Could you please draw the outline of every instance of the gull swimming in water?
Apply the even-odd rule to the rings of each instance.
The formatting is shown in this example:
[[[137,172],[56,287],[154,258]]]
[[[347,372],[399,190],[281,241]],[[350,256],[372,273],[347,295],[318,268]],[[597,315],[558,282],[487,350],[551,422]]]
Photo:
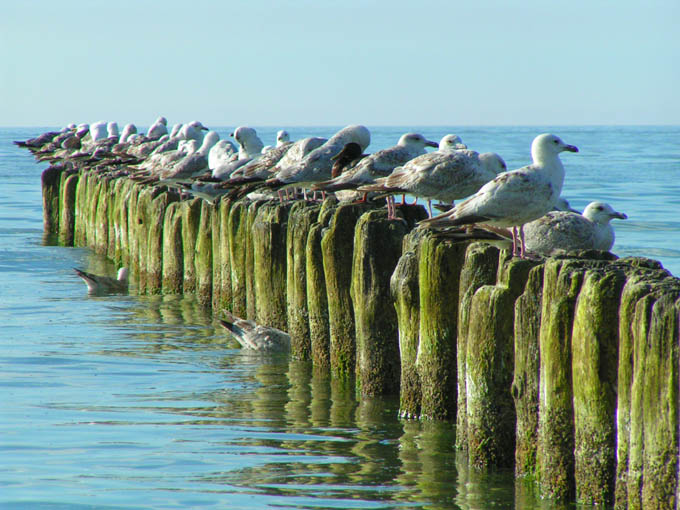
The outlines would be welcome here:
[[[128,269],[125,267],[121,267],[118,272],[117,278],[113,278],[105,276],[101,276],[86,272],[76,268],[74,270],[78,276],[82,278],[88,288],[88,292],[92,294],[126,292],[128,289]]]
[[[263,352],[289,351],[291,343],[290,335],[276,328],[259,325],[253,321],[239,318],[225,311],[226,320],[220,320],[220,324],[227,329],[243,348]]]
[[[512,227],[513,255],[525,256],[526,249],[522,227],[526,223],[541,217],[554,207],[561,193],[565,172],[559,156],[562,151],[578,152],[578,148],[562,141],[558,136],[546,133],[538,136],[533,140],[531,148],[532,164],[500,175],[480,188],[478,192],[449,211],[436,217],[420,221],[423,225],[436,227],[483,223],[498,227]]]

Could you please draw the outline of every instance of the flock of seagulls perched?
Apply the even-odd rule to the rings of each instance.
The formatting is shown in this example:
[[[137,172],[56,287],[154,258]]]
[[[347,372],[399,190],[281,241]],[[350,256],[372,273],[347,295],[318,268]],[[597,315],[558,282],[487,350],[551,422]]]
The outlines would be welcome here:
[[[315,137],[292,141],[287,130],[278,131],[274,146],[265,146],[254,128],[239,126],[225,140],[198,121],[175,125],[169,130],[165,117],[159,117],[143,135],[133,124],[127,124],[120,133],[116,122],[70,125],[58,132],[49,132],[32,139],[15,143],[32,151],[38,160],[63,163],[67,169],[87,167],[128,177],[148,184],[176,188],[182,195],[196,195],[212,202],[220,196],[262,198],[284,201],[298,198],[300,190],[305,201],[334,192],[339,201],[349,201],[387,198],[388,219],[399,220],[393,195],[402,195],[403,205],[407,194],[428,201],[429,218],[419,222],[423,228],[435,228],[453,237],[476,237],[512,242],[513,256],[532,257],[584,249],[610,250],[615,240],[611,219],[625,219],[626,215],[601,202],[592,202],[581,214],[569,208],[561,193],[565,172],[560,153],[579,151],[552,134],[538,134],[531,144],[531,164],[509,172],[502,157],[495,153],[479,153],[468,148],[457,135],[449,134],[436,143],[417,133],[404,133],[394,146],[369,154],[365,153],[371,142],[370,131],[363,125],[349,125],[327,139]],[[91,290],[118,289],[127,282],[127,274],[107,282],[77,270]],[[445,211],[437,216],[432,213],[432,200],[437,200]]]

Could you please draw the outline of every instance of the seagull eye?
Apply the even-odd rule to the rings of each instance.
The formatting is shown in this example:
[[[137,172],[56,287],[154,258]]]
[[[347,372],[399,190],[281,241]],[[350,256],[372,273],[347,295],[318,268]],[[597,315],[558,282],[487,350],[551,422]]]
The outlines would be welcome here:
[[[556,139],[552,141],[556,144],[558,144],[558,140],[557,141]]]
[[[599,211],[602,211],[603,209],[603,207],[602,206],[598,206],[596,209]]]

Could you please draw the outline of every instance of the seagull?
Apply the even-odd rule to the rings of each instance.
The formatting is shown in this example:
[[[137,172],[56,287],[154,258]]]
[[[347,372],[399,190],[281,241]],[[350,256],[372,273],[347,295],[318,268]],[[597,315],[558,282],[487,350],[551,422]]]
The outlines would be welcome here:
[[[112,293],[126,292],[128,289],[128,269],[125,267],[121,267],[118,272],[117,278],[113,278],[105,276],[101,276],[85,272],[77,268],[73,268],[77,275],[83,279],[87,286],[89,294]]]
[[[252,321],[239,318],[225,311],[226,320],[219,320],[220,324],[231,332],[232,336],[240,343],[243,348],[262,352],[289,351],[291,342],[290,335],[276,328],[259,325]]]
[[[147,137],[152,140],[156,140],[168,133],[167,126],[167,120],[164,116],[159,116],[156,120],[149,128],[147,132]]]
[[[506,169],[505,163],[501,157],[494,153],[479,154],[467,149],[462,149],[458,135],[445,135],[440,142],[438,150],[419,156],[396,168],[389,176],[376,179],[375,184],[359,187],[358,191],[375,191],[391,194],[395,193],[410,194],[428,199],[428,208],[431,218],[432,214],[431,200],[435,199],[450,203],[457,199],[466,197],[474,193],[498,174]],[[388,218],[397,219],[392,200],[388,200]]]
[[[423,135],[416,133],[406,133],[400,137],[397,144],[369,155],[359,161],[355,166],[330,180],[316,183],[311,188],[332,192],[350,189],[355,189],[359,186],[374,183],[377,178],[388,176],[396,167],[406,164],[410,160],[425,153],[425,147],[439,147],[437,142],[427,140]]]
[[[229,179],[233,173],[235,171],[242,166],[262,156],[263,143],[257,134],[255,129],[241,125],[230,134],[239,144],[239,148],[238,155],[225,162],[220,164],[212,169],[212,178],[223,181]]]
[[[527,251],[548,256],[561,251],[588,250],[593,250],[609,251],[613,246],[615,239],[614,229],[610,222],[613,219],[627,219],[627,214],[615,211],[609,204],[597,201],[589,203],[582,214],[559,211],[552,211],[538,219],[523,225]]]
[[[326,143],[311,152],[297,164],[280,170],[273,178],[266,182],[269,186],[277,189],[294,186],[306,187],[315,182],[327,180],[331,177],[332,163],[331,158],[341,151],[348,142],[357,142],[364,151],[370,143],[370,131],[363,125],[351,125],[344,128],[331,137]]]
[[[578,152],[578,148],[562,141],[558,136],[546,133],[538,136],[533,140],[531,148],[532,164],[521,168],[501,174],[480,188],[478,192],[449,211],[436,217],[420,221],[423,225],[436,227],[483,223],[498,227],[512,227],[513,255],[524,257],[526,249],[522,225],[540,217],[549,212],[555,205],[561,193],[565,171],[558,155],[563,151]]]

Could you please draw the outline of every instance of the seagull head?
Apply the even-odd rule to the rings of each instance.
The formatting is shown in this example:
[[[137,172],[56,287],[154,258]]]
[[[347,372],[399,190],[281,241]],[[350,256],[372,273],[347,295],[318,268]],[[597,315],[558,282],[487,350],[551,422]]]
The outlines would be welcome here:
[[[447,134],[440,140],[439,145],[439,150],[446,151],[462,150],[467,149],[467,145],[463,144],[461,139],[458,135],[452,134]]]
[[[596,201],[597,202],[592,202],[584,209],[583,216],[595,223],[606,224],[612,219],[627,219],[627,214],[615,211],[609,204]]]
[[[439,144],[436,142],[428,140],[422,135],[418,133],[406,133],[400,137],[397,145],[410,148],[413,148],[420,151],[423,151],[425,147],[431,147],[438,148]]]

